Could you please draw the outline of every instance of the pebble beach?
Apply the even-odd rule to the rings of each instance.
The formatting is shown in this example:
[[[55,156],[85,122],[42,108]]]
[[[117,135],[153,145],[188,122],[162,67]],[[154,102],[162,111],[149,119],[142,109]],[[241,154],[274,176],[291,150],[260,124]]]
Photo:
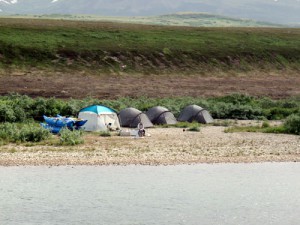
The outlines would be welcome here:
[[[241,163],[264,162],[300,162],[300,137],[296,135],[256,133],[247,133],[243,132],[231,133],[223,132],[227,127],[219,126],[202,126],[199,132],[184,131],[182,128],[151,128],[146,131],[149,136],[142,138],[113,136],[111,137],[101,137],[95,134],[86,134],[84,138],[86,143],[76,146],[43,145],[19,144],[10,144],[0,146],[0,166],[40,166],[83,165],[168,165],[186,164],[207,163]]]

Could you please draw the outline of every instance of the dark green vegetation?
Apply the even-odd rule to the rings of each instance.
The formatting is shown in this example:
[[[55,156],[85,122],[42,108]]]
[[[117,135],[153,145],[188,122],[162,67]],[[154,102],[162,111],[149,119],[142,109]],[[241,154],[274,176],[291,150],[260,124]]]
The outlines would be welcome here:
[[[66,128],[64,129],[62,129],[59,134],[60,136],[60,144],[63,145],[74,145],[83,144],[84,142],[83,135],[83,131],[81,130],[76,130],[72,131]]]
[[[3,142],[15,142],[13,143],[20,142],[39,142],[47,139],[51,136],[49,131],[44,129],[38,125],[33,123],[27,124],[4,123],[1,124],[0,125],[0,141]]]
[[[296,114],[294,114],[287,117],[285,121],[282,125],[278,126],[271,126],[266,122],[265,122],[260,126],[250,126],[242,127],[234,126],[226,129],[225,132],[254,132],[273,133],[280,133],[295,134],[300,135],[300,113]]]
[[[165,128],[183,128],[183,131],[189,131],[196,132],[200,132],[200,128],[201,126],[198,122],[194,121],[193,122],[189,123],[191,122],[179,122],[175,124],[169,124],[157,125],[158,127]]]
[[[102,131],[101,133],[100,131],[100,136],[103,137],[111,137],[112,135],[110,131]]]
[[[49,131],[43,128],[37,123],[32,122],[30,123],[12,123],[6,122],[4,123],[0,123],[0,145],[8,143],[21,143],[30,142],[35,143],[44,141],[45,142],[51,139],[51,135]],[[62,129],[59,135],[59,142],[50,142],[46,144],[67,145],[76,145],[84,143],[83,136],[83,131],[79,130],[80,131],[71,131],[67,129]]]
[[[16,94],[11,94],[10,96],[0,96],[0,139],[1,143],[12,142],[39,142],[48,139],[50,134],[47,130],[40,127],[37,123],[33,123],[33,120],[41,121],[43,115],[52,116],[59,114],[67,116],[76,116],[81,108],[93,104],[100,104],[108,106],[118,111],[130,106],[145,111],[154,106],[160,105],[169,109],[177,116],[184,107],[190,104],[197,104],[209,110],[212,115],[215,119],[266,119],[270,120],[277,119],[285,119],[284,126],[272,127],[265,121],[262,126],[236,128],[238,127],[228,128],[227,132],[241,131],[256,132],[281,133],[300,134],[300,99],[296,98],[281,100],[272,100],[268,98],[257,98],[245,95],[235,94],[223,97],[202,99],[186,97],[184,98],[140,98],[136,99],[128,98],[122,98],[115,100],[103,100],[91,99],[77,100],[71,99],[67,100],[63,100],[52,98],[38,98],[34,99],[29,97]],[[75,145],[83,143],[83,131],[78,131],[72,132],[66,129],[61,131],[59,145]],[[186,128],[187,131],[199,131],[200,128],[198,123],[178,123],[174,127]],[[100,136],[109,136],[111,133],[101,133]]]
[[[200,132],[200,128],[199,123],[198,125],[194,125],[187,129],[189,131],[196,132]]]
[[[299,71],[300,65],[300,29],[258,28],[199,28],[138,25],[104,22],[93,22],[17,19],[0,19],[0,68],[7,70],[12,68],[23,69],[34,67],[52,70],[76,70],[83,69],[90,70],[94,73],[109,72],[109,73],[124,72],[154,73],[173,72],[180,73],[205,72],[213,70],[230,70],[247,71],[252,69],[269,70],[279,70],[287,68]]]
[[[70,99],[68,100],[63,100],[52,98],[36,98],[34,99],[24,95],[12,94],[7,96],[0,96],[0,122],[22,122],[33,119],[38,120],[43,120],[42,115],[53,116],[59,114],[67,116],[76,116],[81,108],[94,104],[104,105],[112,108],[117,111],[129,107],[133,107],[145,111],[152,107],[160,105],[167,108],[177,116],[184,107],[191,104],[196,104],[208,109],[215,119],[262,119],[264,118],[269,120],[284,119],[293,114],[300,113],[300,99],[296,97],[290,99],[278,100],[273,100],[269,98],[258,98],[246,95],[234,94],[228,96],[211,98],[204,99],[200,98],[185,97],[177,98],[148,98],[144,97],[138,98],[121,98],[114,100],[101,100],[88,98],[81,100]]]

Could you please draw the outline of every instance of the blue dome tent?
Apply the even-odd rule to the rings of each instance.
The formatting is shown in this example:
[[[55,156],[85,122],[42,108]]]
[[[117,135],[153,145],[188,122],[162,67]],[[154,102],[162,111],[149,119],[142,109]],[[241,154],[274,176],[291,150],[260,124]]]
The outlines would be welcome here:
[[[82,127],[87,131],[108,131],[108,129],[116,130],[120,129],[120,125],[118,117],[116,111],[108,107],[100,105],[94,105],[81,109],[79,113],[78,118],[82,119],[87,120],[87,123]]]

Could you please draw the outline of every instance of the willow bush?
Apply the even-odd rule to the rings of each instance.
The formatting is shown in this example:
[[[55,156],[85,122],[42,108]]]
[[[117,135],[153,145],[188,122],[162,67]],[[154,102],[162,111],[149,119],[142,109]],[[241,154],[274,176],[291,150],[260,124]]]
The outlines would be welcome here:
[[[83,131],[81,130],[76,130],[72,131],[66,128],[64,128],[60,131],[59,136],[60,134],[60,145],[70,145],[72,146],[82,144],[84,143],[83,135]]]
[[[192,104],[198,105],[208,110],[215,119],[261,119],[265,118],[269,120],[284,119],[293,114],[300,113],[300,99],[292,99],[274,100],[264,97],[260,98],[241,94],[234,94],[222,97],[206,98],[187,97],[165,98],[152,98],[144,97],[134,98],[124,97],[117,99],[102,99],[88,98],[80,100],[72,99],[64,100],[53,98],[36,98],[34,99],[24,95],[12,94],[7,96],[0,96],[0,122],[22,122],[34,119],[39,121],[43,121],[43,115],[52,116],[59,114],[66,116],[72,116],[76,117],[81,108],[91,105],[96,104],[104,105],[112,108],[118,112],[123,109],[129,107],[133,107],[143,111],[155,106],[162,106],[168,108],[175,116],[179,116],[181,110],[186,106]]]
[[[284,124],[284,126],[287,132],[288,133],[300,135],[300,114],[294,114],[290,116],[286,119],[286,120]]]
[[[5,141],[17,143],[15,142],[40,142],[49,138],[51,133],[47,130],[41,127],[37,124],[32,124],[34,123],[28,124],[24,124],[6,123],[2,123],[4,124],[0,124],[0,139],[4,140]]]

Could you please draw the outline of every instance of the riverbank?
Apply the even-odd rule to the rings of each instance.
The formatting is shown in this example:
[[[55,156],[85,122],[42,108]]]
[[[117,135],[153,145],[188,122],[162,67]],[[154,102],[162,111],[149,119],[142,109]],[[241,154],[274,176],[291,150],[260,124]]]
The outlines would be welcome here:
[[[202,126],[200,132],[192,132],[184,131],[180,128],[155,128],[146,130],[150,137],[140,138],[114,136],[110,137],[101,137],[95,134],[87,134],[85,137],[85,144],[73,147],[67,146],[58,146],[54,145],[50,142],[46,145],[34,145],[28,144],[24,145],[8,144],[0,147],[0,166],[43,165],[51,166],[74,165],[129,165],[133,164],[150,165],[168,165],[202,163],[240,163],[263,162],[300,162],[300,137],[295,135],[252,133],[224,133],[226,127],[220,126]],[[242,121],[242,123],[247,125],[254,122]]]

